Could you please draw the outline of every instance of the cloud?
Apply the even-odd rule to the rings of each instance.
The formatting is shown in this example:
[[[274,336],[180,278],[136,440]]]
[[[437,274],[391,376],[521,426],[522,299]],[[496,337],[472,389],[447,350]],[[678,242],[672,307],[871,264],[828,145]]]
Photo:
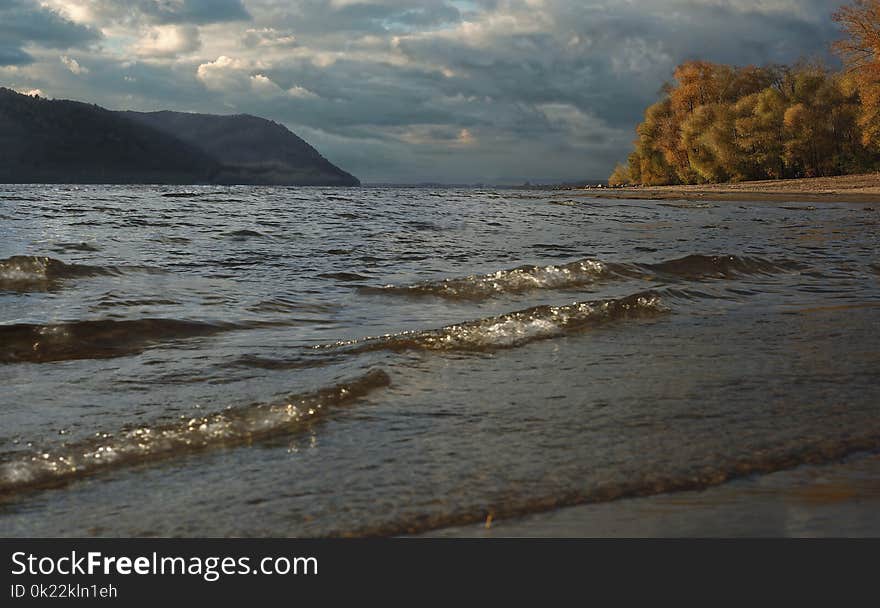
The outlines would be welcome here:
[[[250,76],[247,72],[251,67],[249,62],[222,55],[214,61],[200,64],[196,70],[197,77],[208,90],[221,91],[246,91],[251,87],[242,88],[242,83],[250,83]]]
[[[45,0],[51,5],[78,22],[98,23],[104,25],[116,23],[131,26],[146,24],[187,24],[200,25],[251,20],[252,16],[244,6],[241,0]]]
[[[0,5],[0,66],[25,65],[33,62],[33,55],[25,49],[32,46],[55,49],[84,48],[102,38],[100,32],[93,28],[72,22],[54,10],[28,0],[1,0]]]
[[[274,81],[262,74],[256,74],[249,77],[251,90],[260,95],[269,97],[283,94],[283,90]]]
[[[240,0],[142,0],[136,4],[143,14],[161,23],[179,23],[204,24],[250,20],[251,16]]]
[[[296,85],[294,85],[287,89],[286,94],[291,97],[301,99],[313,99],[319,97],[318,95],[311,91],[303,87]]]
[[[0,66],[12,66],[23,65],[31,63],[33,59],[31,55],[27,53],[22,49],[16,46],[9,46],[5,45],[0,46]]]
[[[248,96],[254,94],[263,99],[293,99],[306,100],[319,98],[317,94],[299,85],[292,84],[286,88],[282,87],[271,78],[260,71],[262,64],[220,55],[215,61],[200,64],[196,70],[197,78],[207,89],[218,92],[228,92],[232,91],[240,95]]]
[[[20,93],[28,96],[37,97],[45,97],[45,95],[41,89],[15,89]]]
[[[296,37],[291,31],[280,31],[273,28],[265,27],[257,29],[251,28],[246,30],[242,39],[243,45],[248,48],[263,47],[292,47],[296,45]]]
[[[253,92],[264,98],[277,98],[310,99],[316,99],[318,96],[313,92],[299,86],[295,85],[285,90],[268,77],[262,74],[250,75],[250,87]]]
[[[194,26],[164,25],[150,28],[140,39],[134,49],[136,54],[143,57],[175,57],[198,50],[202,46],[198,28]]]
[[[89,70],[85,67],[81,66],[77,60],[64,55],[59,57],[60,61],[64,64],[71,73],[77,75],[81,75],[88,74]]]

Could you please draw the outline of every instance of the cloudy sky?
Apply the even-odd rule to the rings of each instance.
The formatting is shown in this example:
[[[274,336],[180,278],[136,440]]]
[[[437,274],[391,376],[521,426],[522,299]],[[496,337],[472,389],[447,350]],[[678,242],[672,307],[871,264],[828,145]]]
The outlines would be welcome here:
[[[790,62],[802,56],[824,59],[837,31],[829,16],[842,0],[0,0],[0,85],[57,98],[79,99],[117,109],[158,110],[256,114],[281,122],[316,146],[327,158],[368,182],[509,182],[604,178],[627,151],[641,113],[679,62],[694,57],[739,64]]]

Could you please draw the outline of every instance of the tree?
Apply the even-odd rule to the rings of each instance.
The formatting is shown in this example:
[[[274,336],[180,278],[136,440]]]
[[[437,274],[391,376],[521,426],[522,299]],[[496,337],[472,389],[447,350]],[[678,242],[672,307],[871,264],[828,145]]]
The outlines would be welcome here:
[[[631,179],[629,167],[622,164],[618,164],[608,181],[609,185],[613,187],[625,185],[631,183]]]
[[[787,176],[784,158],[785,127],[784,120],[787,104],[786,99],[777,87],[769,87],[760,92],[749,95],[738,101],[735,106],[735,126],[738,136],[737,144],[743,155],[751,159],[754,164],[754,172],[747,178],[754,179],[781,179]]]
[[[628,157],[628,161],[629,183],[634,184],[642,184],[641,167],[641,159],[637,151],[633,151]]]
[[[862,130],[862,144],[880,151],[880,0],[858,0],[851,5],[842,8],[834,14],[834,19],[842,25],[847,37],[835,43],[835,49],[845,63],[848,72],[853,78],[860,97],[861,109],[859,119],[859,124]]]
[[[663,87],[660,100],[646,109],[644,121],[638,126],[634,152],[629,156],[627,166],[619,166],[612,177],[616,181],[627,177],[630,183],[657,185],[832,175],[865,171],[880,166],[880,30],[880,0],[858,0],[834,16],[850,34],[836,46],[849,68],[845,74],[832,73],[823,66],[801,62],[792,66],[737,67],[703,61],[688,61],[675,68],[673,82]]]
[[[688,153],[691,168],[699,175],[698,181],[717,182],[738,178],[734,125],[728,105],[715,103],[698,106],[682,125],[682,142]]]
[[[645,120],[637,129],[638,138],[636,142],[636,151],[640,161],[639,174],[641,183],[648,185],[661,185],[675,183],[676,179],[675,172],[668,160],[666,153],[672,120],[670,101],[667,98],[650,106],[646,111]]]

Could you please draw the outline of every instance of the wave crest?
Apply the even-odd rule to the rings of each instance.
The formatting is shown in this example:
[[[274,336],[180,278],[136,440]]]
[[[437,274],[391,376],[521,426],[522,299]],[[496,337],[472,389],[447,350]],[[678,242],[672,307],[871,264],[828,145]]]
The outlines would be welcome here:
[[[562,265],[536,266],[528,265],[484,275],[473,275],[461,278],[451,278],[438,281],[428,281],[406,286],[389,285],[377,288],[364,288],[365,291],[406,295],[428,295],[452,299],[475,300],[484,299],[506,293],[518,293],[540,289],[561,289],[581,286],[592,283],[611,274],[607,265],[597,260],[586,259]]]
[[[792,262],[775,262],[756,257],[729,255],[691,255],[657,263],[627,263],[605,262],[595,259],[585,259],[561,265],[537,266],[528,265],[488,274],[421,282],[410,285],[360,288],[362,292],[415,296],[432,296],[455,300],[483,300],[505,294],[514,294],[537,290],[569,289],[581,287],[605,280],[636,279],[663,281],[671,279],[689,280],[728,279],[746,275],[769,274],[801,268]]]
[[[169,319],[140,319],[136,320],[100,320],[50,324],[24,324],[0,325],[0,364],[27,362],[41,363],[67,360],[112,358],[141,352],[153,344],[167,340],[205,336],[238,328],[234,325]]]
[[[108,469],[165,459],[221,447],[232,447],[291,433],[326,414],[327,410],[355,402],[373,390],[389,386],[392,380],[383,370],[371,370],[360,377],[310,393],[290,395],[284,402],[273,404],[256,404],[234,408],[169,424],[131,428],[113,434],[101,433],[90,439],[66,445],[54,451],[36,452],[0,464],[0,496],[23,490],[58,485]]]
[[[563,306],[542,306],[449,326],[434,330],[406,332],[318,346],[317,349],[341,349],[353,353],[383,350],[475,351],[486,352],[519,346],[531,342],[576,333],[605,323],[627,319],[649,318],[668,312],[660,300],[660,296],[654,292],[645,292],[622,298],[589,302],[581,302]]]
[[[120,274],[118,269],[75,264],[69,264],[53,258],[44,256],[13,256],[8,258],[0,260],[0,289],[22,291],[43,286],[66,279],[71,278]]]

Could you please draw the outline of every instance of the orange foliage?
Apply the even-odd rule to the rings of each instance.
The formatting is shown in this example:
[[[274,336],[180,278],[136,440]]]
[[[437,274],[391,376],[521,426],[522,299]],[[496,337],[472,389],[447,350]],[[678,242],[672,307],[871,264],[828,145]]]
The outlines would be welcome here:
[[[862,128],[863,143],[880,150],[880,0],[858,0],[853,4],[842,8],[834,15],[834,19],[843,26],[848,37],[835,43],[835,49],[845,63],[848,71],[852,75],[861,98],[862,109],[859,123]]]

